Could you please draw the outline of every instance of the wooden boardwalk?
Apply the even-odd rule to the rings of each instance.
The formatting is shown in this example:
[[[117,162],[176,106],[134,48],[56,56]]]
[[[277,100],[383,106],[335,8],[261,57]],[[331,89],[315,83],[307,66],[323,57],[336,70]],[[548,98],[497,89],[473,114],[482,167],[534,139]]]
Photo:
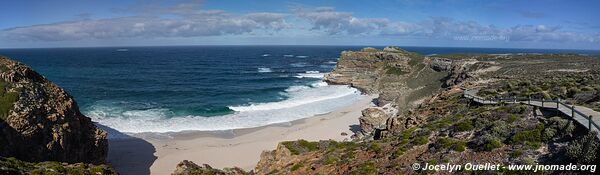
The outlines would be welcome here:
[[[476,95],[479,89],[468,89],[463,91],[463,96],[477,103],[487,105],[510,104],[516,104],[516,103],[539,107],[549,109],[556,109],[565,115],[570,117],[586,128],[590,131],[595,131],[599,134],[596,137],[600,139],[600,126],[597,124],[600,123],[600,112],[598,112],[586,107],[567,104],[559,100],[545,100],[541,99],[521,98],[512,98],[490,99],[483,98]]]

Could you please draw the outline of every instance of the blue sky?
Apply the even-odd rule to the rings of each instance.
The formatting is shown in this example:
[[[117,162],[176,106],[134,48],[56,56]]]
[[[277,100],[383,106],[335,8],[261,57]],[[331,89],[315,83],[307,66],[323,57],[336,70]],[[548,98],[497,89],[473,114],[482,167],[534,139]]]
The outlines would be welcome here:
[[[45,1],[23,0],[0,2],[0,48],[57,47],[130,46],[181,45],[386,45],[413,46],[468,47],[536,48],[600,49],[600,22],[599,1],[570,1],[548,0],[544,1],[502,0],[496,1],[474,0],[394,0],[351,1],[347,0],[328,1],[322,0],[292,1],[272,0],[255,1],[243,0],[187,0],[171,1],[149,0],[97,0],[67,0]]]

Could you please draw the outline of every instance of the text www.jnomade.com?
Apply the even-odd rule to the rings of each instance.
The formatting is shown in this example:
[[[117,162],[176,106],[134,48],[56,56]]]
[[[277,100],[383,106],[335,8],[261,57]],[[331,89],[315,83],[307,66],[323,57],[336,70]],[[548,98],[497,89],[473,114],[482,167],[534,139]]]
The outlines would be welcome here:
[[[543,165],[539,164],[531,165],[504,165],[487,163],[483,164],[477,164],[467,163],[463,165],[446,163],[447,164],[432,164],[426,163],[422,165],[418,163],[415,163],[411,165],[413,170],[438,171],[445,171],[452,172],[465,170],[468,171],[498,171],[502,170],[515,171],[530,171],[534,172],[543,171],[586,171],[594,173],[596,169],[596,165],[579,165],[575,164],[557,165]]]

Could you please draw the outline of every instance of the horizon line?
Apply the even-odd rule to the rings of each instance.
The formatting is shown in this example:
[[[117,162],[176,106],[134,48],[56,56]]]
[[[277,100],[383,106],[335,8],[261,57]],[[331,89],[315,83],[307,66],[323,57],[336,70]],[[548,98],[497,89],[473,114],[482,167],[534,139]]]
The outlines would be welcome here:
[[[438,48],[463,48],[486,49],[520,49],[543,50],[563,50],[586,51],[600,51],[600,49],[578,49],[556,48],[546,48],[524,47],[520,48],[514,47],[480,47],[458,46],[425,46],[403,45],[405,46],[397,45],[338,45],[316,44],[199,44],[195,45],[134,45],[100,46],[82,46],[50,47],[18,47],[0,48],[0,50],[19,49],[66,49],[89,48],[123,48],[127,47],[131,48],[152,47],[187,47],[218,46],[244,46],[248,47],[255,46],[325,46],[334,47],[338,46],[363,47],[388,47],[388,46],[404,48],[405,47],[409,47]]]

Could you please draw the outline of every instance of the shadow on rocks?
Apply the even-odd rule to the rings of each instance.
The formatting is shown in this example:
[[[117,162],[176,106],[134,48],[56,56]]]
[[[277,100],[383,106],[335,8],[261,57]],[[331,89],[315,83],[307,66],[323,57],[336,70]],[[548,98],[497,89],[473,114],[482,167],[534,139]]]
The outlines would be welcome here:
[[[100,128],[107,132],[108,132],[109,145],[108,162],[116,171],[122,175],[143,175],[150,174],[150,167],[157,158],[154,154],[156,151],[155,147],[150,143],[142,139],[125,134],[107,126],[94,123]]]

